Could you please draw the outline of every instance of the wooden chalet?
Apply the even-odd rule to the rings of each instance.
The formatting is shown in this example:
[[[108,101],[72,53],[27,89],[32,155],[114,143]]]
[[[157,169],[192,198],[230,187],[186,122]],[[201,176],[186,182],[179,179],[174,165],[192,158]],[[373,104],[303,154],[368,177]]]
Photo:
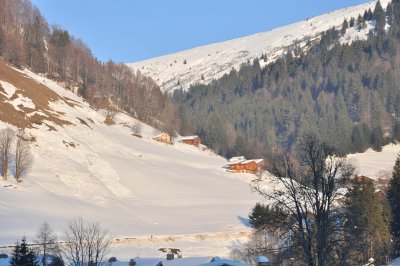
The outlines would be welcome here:
[[[228,162],[227,166],[228,166],[229,171],[239,173],[249,173],[254,174],[261,170],[263,168],[264,164],[264,160],[262,159],[254,159],[250,160],[242,159],[238,159],[240,160],[232,161]]]
[[[360,175],[361,176],[357,176],[354,178],[354,182],[362,184],[366,184],[370,183],[374,184],[375,182],[375,180],[366,176]]]
[[[192,136],[182,136],[179,140],[179,142],[198,147],[200,146],[201,142],[200,138],[196,135]]]
[[[165,143],[171,143],[171,136],[167,133],[164,132],[152,138],[154,139],[154,140]]]

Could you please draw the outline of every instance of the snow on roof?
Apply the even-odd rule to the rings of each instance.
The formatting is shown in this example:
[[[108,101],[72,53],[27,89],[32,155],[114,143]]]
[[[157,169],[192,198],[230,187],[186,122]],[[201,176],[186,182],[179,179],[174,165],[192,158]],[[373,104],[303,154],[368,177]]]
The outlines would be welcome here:
[[[228,165],[232,165],[244,162],[247,160],[243,159],[241,160],[234,161],[230,161],[226,164]]]
[[[200,138],[196,135],[192,135],[194,136],[181,136],[179,140],[179,141],[186,140],[191,140],[196,138]]]
[[[155,259],[139,258],[135,258],[136,266],[159,266],[163,265],[160,259]]]
[[[200,266],[250,266],[249,264],[245,264],[240,262],[231,260],[223,259],[217,258],[219,259],[213,259],[214,261],[207,263],[199,265]]]
[[[162,263],[163,266],[197,266],[206,263],[210,262],[213,257],[209,256],[207,257],[192,257],[180,258],[176,258],[172,260],[161,259],[147,258],[135,258],[136,264],[137,262],[136,266],[150,266],[157,265],[157,263]],[[118,261],[111,264],[114,266],[124,266],[128,265],[129,261],[125,260],[121,260],[123,261]],[[1,264],[2,260],[0,258],[0,266],[8,266],[8,259],[3,263],[5,264]]]
[[[169,133],[167,133],[163,132],[153,137],[153,139],[156,138],[163,136],[164,135]]]
[[[263,159],[252,159],[248,160],[245,160],[240,163],[243,164],[247,164],[253,162],[257,163],[258,164],[264,161]]]
[[[336,193],[341,196],[343,196],[347,195],[348,191],[348,188],[342,187],[343,188],[338,188]]]
[[[254,159],[252,160],[258,164],[264,161],[263,159]]]
[[[229,160],[229,162],[236,162],[240,160],[245,160],[245,157],[243,156],[234,156],[236,157],[231,157]]]
[[[252,162],[256,162],[254,163],[259,164],[265,160],[261,159],[253,159],[247,160],[243,157],[235,157],[231,158],[228,162],[227,165],[242,164],[247,164]],[[236,158],[238,159],[235,161],[231,159]]]
[[[186,258],[181,258],[170,260],[162,260],[163,266],[197,266],[208,262],[213,258],[211,257],[188,257]]]

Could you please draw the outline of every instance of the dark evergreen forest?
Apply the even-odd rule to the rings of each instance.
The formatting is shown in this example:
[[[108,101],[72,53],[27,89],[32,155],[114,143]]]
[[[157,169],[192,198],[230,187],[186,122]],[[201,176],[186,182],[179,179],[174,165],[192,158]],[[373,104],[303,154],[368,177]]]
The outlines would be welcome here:
[[[295,45],[276,61],[261,69],[259,61],[268,59],[268,54],[242,65],[238,71],[234,70],[207,85],[192,85],[188,92],[176,90],[173,95],[173,101],[180,106],[180,113],[183,118],[182,131],[194,131],[201,136],[205,144],[224,156],[245,155],[251,157],[269,157],[277,149],[291,150],[299,137],[310,131],[316,133],[320,139],[337,147],[343,153],[360,152],[370,147],[379,150],[387,142],[400,140],[400,86],[400,1],[393,1],[384,12],[379,2],[373,10],[343,23],[342,29],[329,29],[316,41],[308,41],[305,49]],[[350,26],[362,31],[368,22],[376,23],[375,29],[370,31],[367,41],[355,41],[350,44],[340,45],[339,40]]]

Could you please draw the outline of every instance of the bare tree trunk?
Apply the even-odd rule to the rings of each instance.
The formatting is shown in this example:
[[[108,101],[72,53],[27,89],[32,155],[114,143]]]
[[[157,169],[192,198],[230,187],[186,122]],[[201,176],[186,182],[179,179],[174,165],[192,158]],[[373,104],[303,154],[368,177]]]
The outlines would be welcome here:
[[[2,175],[4,180],[7,180],[8,173],[9,159],[10,151],[12,142],[15,136],[15,132],[11,129],[7,128],[0,131],[0,147],[1,175]]]
[[[17,142],[15,148],[15,159],[13,167],[14,167],[14,175],[17,182],[21,180],[20,179],[31,167],[33,163],[33,158],[30,152],[30,149],[28,143],[24,140],[23,140],[22,136],[18,136]]]
[[[40,245],[40,246],[37,253],[42,254],[42,266],[46,266],[47,262],[46,257],[47,259],[48,255],[52,255],[60,257],[59,251],[60,251],[59,247],[57,243],[57,238],[53,231],[47,222],[44,222],[40,227],[38,232],[36,238],[35,242]]]

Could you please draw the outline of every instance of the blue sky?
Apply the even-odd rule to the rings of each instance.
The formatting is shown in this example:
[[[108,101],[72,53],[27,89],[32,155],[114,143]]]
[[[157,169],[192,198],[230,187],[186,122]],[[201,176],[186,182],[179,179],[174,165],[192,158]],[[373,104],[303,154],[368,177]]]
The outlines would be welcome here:
[[[33,4],[37,6],[51,25],[56,24],[66,29],[74,36],[81,39],[89,46],[96,57],[104,62],[110,59],[117,62],[132,62],[179,51],[193,47],[226,40],[268,30],[344,7],[369,2],[368,0],[285,0],[281,1],[257,0],[113,0],[32,0]]]

